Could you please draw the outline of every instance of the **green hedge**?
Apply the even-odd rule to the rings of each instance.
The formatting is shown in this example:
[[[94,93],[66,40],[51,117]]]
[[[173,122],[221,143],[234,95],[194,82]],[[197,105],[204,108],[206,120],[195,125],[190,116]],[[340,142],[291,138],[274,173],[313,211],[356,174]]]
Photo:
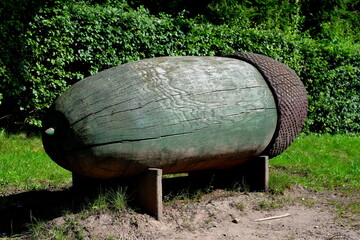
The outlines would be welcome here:
[[[19,29],[19,42],[9,48],[20,53],[18,59],[10,54],[0,57],[0,78],[5,79],[0,84],[0,123],[0,127],[12,127],[14,122],[20,122],[22,126],[40,126],[43,113],[60,94],[77,81],[104,69],[124,63],[157,56],[180,55],[210,56],[242,51],[260,53],[276,59],[288,65],[295,70],[304,82],[308,91],[310,100],[309,117],[304,131],[339,133],[360,132],[359,103],[360,70],[359,65],[359,45],[352,42],[334,41],[325,41],[315,40],[305,33],[301,33],[295,28],[275,28],[270,30],[265,27],[242,27],[240,23],[227,24],[221,21],[215,24],[202,16],[195,18],[185,17],[189,13],[183,12],[172,16],[164,13],[152,15],[146,7],[131,8],[125,1],[105,1],[99,4],[82,1],[55,1],[54,6],[44,5],[34,14],[28,24]],[[2,48],[9,47],[9,43],[2,43]],[[301,18],[293,20],[299,25]],[[298,12],[300,8],[291,8]]]

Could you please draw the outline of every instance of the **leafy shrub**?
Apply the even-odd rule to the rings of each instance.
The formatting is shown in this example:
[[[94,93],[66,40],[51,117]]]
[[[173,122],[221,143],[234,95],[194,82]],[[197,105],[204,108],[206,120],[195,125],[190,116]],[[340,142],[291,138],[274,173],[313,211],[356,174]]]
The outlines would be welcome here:
[[[359,14],[360,2],[357,0],[301,0],[301,12],[304,18],[303,30],[308,31],[315,39],[324,39],[349,38],[356,42],[360,42],[360,27]]]
[[[127,62],[149,57],[173,54],[174,49],[179,48],[177,39],[183,39],[182,32],[179,27],[174,25],[174,20],[165,15],[159,18],[149,15],[147,10],[143,8],[133,10],[124,3],[118,3],[114,6],[108,5],[90,5],[84,2],[73,3],[69,2],[65,4],[63,2],[54,7],[41,9],[27,27],[27,31],[22,34],[23,41],[23,59],[21,63],[22,71],[19,78],[9,77],[8,83],[15,79],[12,86],[3,84],[4,97],[9,99],[8,104],[14,98],[20,98],[14,105],[19,105],[23,116],[26,115],[29,124],[40,126],[40,119],[43,112],[59,94],[66,90],[70,85],[83,78],[104,69]],[[15,72],[6,70],[5,74]],[[4,91],[11,88],[15,91]]]
[[[241,51],[260,53],[285,63],[296,71],[303,81],[308,91],[310,103],[308,120],[304,131],[340,133],[360,131],[359,110],[359,45],[353,42],[354,38],[342,38],[340,35],[328,40],[314,40],[308,35],[299,31],[303,18],[299,4],[286,4],[278,7],[275,0],[259,0],[251,4],[240,5],[236,0],[229,1],[234,3],[235,8],[229,8],[224,1],[214,1],[207,5],[207,15],[190,18],[185,17],[190,13],[182,12],[171,15],[159,12],[155,15],[150,14],[149,10],[142,6],[131,8],[126,1],[104,1],[100,0],[86,1],[77,1],[61,0],[39,6],[27,17],[1,26],[8,42],[1,42],[1,50],[8,49],[0,59],[0,77],[5,80],[0,83],[0,102],[0,119],[9,112],[13,113],[14,118],[7,118],[9,126],[17,121],[21,122],[26,121],[26,125],[40,126],[42,114],[60,94],[77,81],[104,69],[128,62],[152,57],[178,55],[212,56]],[[271,21],[265,16],[259,16],[259,10],[268,12],[277,21]],[[11,32],[14,26],[18,26],[16,33]],[[179,7],[174,0],[173,10]],[[2,120],[0,126],[6,126]],[[267,1],[272,3],[269,8]]]
[[[303,46],[304,63],[306,63],[300,77],[305,81],[310,100],[309,115],[307,125],[308,130],[314,132],[343,133],[360,132],[360,119],[359,110],[360,96],[359,92],[360,88],[359,45],[351,45],[347,43],[340,44],[340,43],[335,44],[324,42],[307,41]]]

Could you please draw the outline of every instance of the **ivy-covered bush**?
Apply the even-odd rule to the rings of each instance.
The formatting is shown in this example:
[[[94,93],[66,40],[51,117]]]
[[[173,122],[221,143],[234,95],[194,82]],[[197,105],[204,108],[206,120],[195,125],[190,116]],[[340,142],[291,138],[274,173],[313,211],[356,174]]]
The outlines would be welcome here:
[[[272,15],[284,18],[284,24],[272,23],[260,15],[258,24],[253,24],[257,10],[265,8],[264,2],[276,0],[258,0],[254,6],[246,5],[234,9],[226,8],[224,1],[212,2],[206,6],[207,15],[199,15],[190,19],[187,11],[168,14],[159,12],[154,16],[145,6],[130,7],[126,1],[81,1],[61,0],[44,4],[22,24],[17,33],[18,39],[15,45],[10,42],[2,43],[0,47],[9,53],[0,57],[0,79],[4,79],[0,84],[0,127],[12,127],[16,121],[22,126],[40,126],[42,114],[60,94],[77,81],[102,70],[128,62],[159,56],[182,55],[205,56],[222,55],[238,51],[253,52],[263,54],[283,62],[296,71],[303,81],[308,91],[310,103],[308,120],[304,131],[337,133],[360,132],[359,105],[360,68],[359,45],[350,38],[345,42],[340,39],[314,40],[309,34],[300,32],[302,20],[300,4],[282,6],[283,11]],[[227,14],[221,11],[251,11],[250,17],[226,21]],[[289,23],[285,25],[286,11],[290,11]],[[8,36],[14,36],[9,33],[6,39],[10,41],[16,39]],[[173,10],[177,7],[173,0]],[[10,27],[2,25],[5,30]],[[11,27],[18,23],[14,21]]]
[[[333,44],[335,43],[310,41],[306,40],[303,46],[304,67],[300,74],[301,79],[305,82],[307,90],[309,94],[309,113],[307,125],[309,131],[316,132],[343,133],[360,132],[360,51],[360,46],[350,44],[346,42]]]
[[[3,105],[18,106],[13,115],[20,118],[26,117],[26,124],[41,126],[41,114],[54,100],[61,93],[78,80],[104,69],[127,62],[155,56],[177,54],[184,48],[177,39],[184,39],[183,32],[173,19],[165,15],[158,17],[152,16],[145,8],[132,9],[124,2],[114,4],[92,5],[85,2],[78,2],[64,1],[51,8],[42,8],[29,24],[21,36],[23,40],[22,45],[21,69],[10,70],[5,68],[1,77],[7,78],[6,83],[0,85],[0,92],[4,94],[4,102],[1,106],[12,112],[12,108]],[[19,74],[6,75],[20,70]]]

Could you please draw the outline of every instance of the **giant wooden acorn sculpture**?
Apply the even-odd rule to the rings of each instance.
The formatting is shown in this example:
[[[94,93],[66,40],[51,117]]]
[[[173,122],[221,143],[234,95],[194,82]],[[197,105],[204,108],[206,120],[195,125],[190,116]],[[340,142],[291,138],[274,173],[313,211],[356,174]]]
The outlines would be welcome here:
[[[303,84],[293,71],[285,65],[266,56],[250,53],[238,53],[220,57],[161,57],[128,63],[103,71],[79,81],[58,98],[46,115],[43,124],[43,142],[46,152],[56,163],[78,175],[100,179],[135,176],[149,168],[161,168],[164,174],[172,173],[232,168],[251,160],[262,154],[273,157],[284,151],[294,140],[301,129],[307,115],[307,96]]]

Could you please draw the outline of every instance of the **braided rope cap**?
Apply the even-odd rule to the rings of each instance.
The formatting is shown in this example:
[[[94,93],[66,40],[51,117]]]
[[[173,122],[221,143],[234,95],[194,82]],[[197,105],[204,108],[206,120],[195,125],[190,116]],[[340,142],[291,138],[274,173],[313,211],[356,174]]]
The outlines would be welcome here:
[[[301,80],[291,68],[280,62],[263,55],[252,53],[232,53],[223,57],[229,57],[239,59],[248,62],[257,68],[267,82],[274,96],[277,107],[278,117],[277,126],[273,137],[267,148],[262,153],[262,155],[267,155],[271,158],[276,156],[285,151],[296,138],[301,130],[306,119],[308,107],[308,102],[306,90]]]

